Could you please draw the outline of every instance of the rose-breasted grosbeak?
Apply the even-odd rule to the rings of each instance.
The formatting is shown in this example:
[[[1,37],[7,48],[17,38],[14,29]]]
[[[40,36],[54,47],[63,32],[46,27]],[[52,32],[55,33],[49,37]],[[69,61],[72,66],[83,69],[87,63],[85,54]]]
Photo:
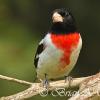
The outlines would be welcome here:
[[[50,29],[47,33],[45,37],[41,41],[38,46],[37,51],[35,55],[34,62],[34,64],[36,68],[37,74],[37,78],[40,79],[44,80],[45,78],[50,79],[54,79],[59,78],[64,76],[68,76],[69,73],[75,65],[77,61],[82,45],[82,40],[80,34],[77,30],[76,28],[76,24],[74,18],[70,12],[66,9],[62,8],[63,9],[57,9],[53,11],[52,16],[52,25]]]

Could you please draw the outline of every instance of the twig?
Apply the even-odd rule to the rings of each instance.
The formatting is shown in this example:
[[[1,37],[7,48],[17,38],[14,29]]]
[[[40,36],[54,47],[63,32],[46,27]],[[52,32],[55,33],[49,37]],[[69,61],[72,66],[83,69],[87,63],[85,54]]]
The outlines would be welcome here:
[[[29,86],[30,85],[34,84],[33,83],[22,80],[17,79],[6,76],[2,75],[0,75],[0,79],[1,79],[14,82],[17,83]]]
[[[57,88],[65,88],[69,87],[69,82],[66,82],[65,84],[65,80],[56,81],[52,82],[50,82],[50,88],[49,86],[48,90],[41,85],[41,83],[32,83],[21,80],[20,80],[13,78],[12,78],[5,76],[0,75],[0,79],[2,79],[14,82],[21,84],[28,85],[29,85],[31,86],[27,89],[16,94],[4,97],[1,97],[0,100],[21,100],[32,97],[32,96],[43,93],[44,91],[48,92],[49,90],[53,90]],[[90,78],[88,77],[83,77],[81,78],[74,78],[70,85],[70,87],[75,87],[80,85],[85,79]]]
[[[83,82],[82,82],[80,87],[79,90],[76,95],[72,96],[69,100],[100,100],[100,73],[99,73],[95,75],[94,75],[87,79]]]
[[[53,90],[57,88],[65,88],[69,87],[69,82],[65,83],[64,81],[66,80],[62,80],[51,82],[50,81],[50,85],[48,89],[48,90],[41,85],[41,83],[33,83],[21,80],[20,80],[13,78],[1,75],[0,74],[0,79],[11,81],[11,82],[15,82],[21,84],[27,85],[31,86],[27,89],[16,94],[4,97],[1,97],[0,100],[21,100],[29,98],[35,95],[39,94],[43,96],[44,96],[46,95],[42,94],[44,91],[48,93],[48,91]],[[92,100],[93,97],[93,100],[94,100],[95,97],[96,99],[99,98],[98,100],[100,99],[100,73],[97,74],[92,76],[79,78],[74,78],[70,85],[70,87],[73,87],[80,86],[78,94],[75,95],[70,98],[69,100]]]

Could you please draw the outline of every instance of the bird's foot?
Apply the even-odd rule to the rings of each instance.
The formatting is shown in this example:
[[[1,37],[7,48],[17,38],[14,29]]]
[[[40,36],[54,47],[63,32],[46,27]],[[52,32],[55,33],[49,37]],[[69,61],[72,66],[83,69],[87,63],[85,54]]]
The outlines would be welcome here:
[[[49,82],[46,78],[43,82],[43,87],[45,87],[47,89],[49,86]]]
[[[49,82],[47,78],[47,74],[45,74],[45,79],[43,81],[43,87],[45,87],[47,89],[49,86]]]
[[[71,86],[71,82],[72,84],[73,78],[70,76],[65,76],[65,83],[69,82],[68,83],[68,88],[72,87]]]

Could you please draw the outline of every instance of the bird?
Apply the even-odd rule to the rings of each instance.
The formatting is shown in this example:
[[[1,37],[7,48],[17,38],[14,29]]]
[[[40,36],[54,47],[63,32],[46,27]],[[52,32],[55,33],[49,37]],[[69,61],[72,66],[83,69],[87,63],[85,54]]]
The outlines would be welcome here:
[[[48,80],[55,79],[63,77],[68,76],[71,71],[74,67],[78,59],[82,46],[82,39],[80,33],[80,31],[79,33],[76,26],[76,22],[70,10],[65,8],[61,8],[59,9],[55,9],[51,14],[51,26],[42,40],[40,41],[35,54],[34,61],[35,69],[36,67],[37,78],[46,82],[43,83],[47,83]]]

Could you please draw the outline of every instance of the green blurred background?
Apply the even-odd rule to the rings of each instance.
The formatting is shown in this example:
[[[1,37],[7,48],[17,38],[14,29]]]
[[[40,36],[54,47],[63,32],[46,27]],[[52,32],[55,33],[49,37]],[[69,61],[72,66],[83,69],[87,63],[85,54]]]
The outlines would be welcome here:
[[[44,35],[47,31],[51,24],[51,20],[50,18],[52,10],[56,9],[57,8],[70,8],[72,12],[76,19],[78,28],[82,36],[83,40],[83,47],[77,64],[73,71],[72,70],[71,76],[76,77],[91,75],[96,73],[100,71],[99,69],[100,67],[100,15],[100,1],[96,0],[45,0],[0,0],[0,74],[9,76],[21,79],[32,82],[34,82],[35,76],[35,71],[33,63],[34,56],[38,43],[43,37]],[[28,87],[2,80],[0,80],[0,97],[13,94],[28,88]],[[43,99],[52,100],[59,99],[65,100],[66,97],[59,97],[61,96],[54,97],[50,95],[46,97],[42,97],[38,95],[28,100],[34,100],[32,99],[39,100],[45,100]]]

